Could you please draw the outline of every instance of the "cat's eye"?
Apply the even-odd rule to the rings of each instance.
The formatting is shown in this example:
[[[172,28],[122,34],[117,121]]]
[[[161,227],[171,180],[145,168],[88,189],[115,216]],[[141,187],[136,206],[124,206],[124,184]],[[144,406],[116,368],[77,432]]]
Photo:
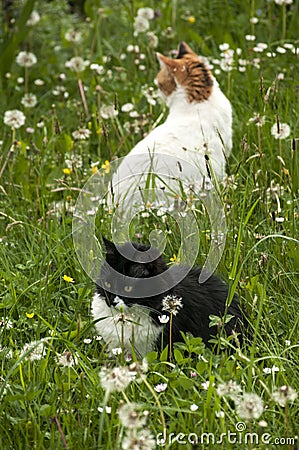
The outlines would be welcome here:
[[[111,283],[107,281],[104,282],[105,287],[109,289],[110,287],[111,289]]]
[[[124,290],[126,293],[130,293],[132,291],[133,287],[134,286],[124,286]]]

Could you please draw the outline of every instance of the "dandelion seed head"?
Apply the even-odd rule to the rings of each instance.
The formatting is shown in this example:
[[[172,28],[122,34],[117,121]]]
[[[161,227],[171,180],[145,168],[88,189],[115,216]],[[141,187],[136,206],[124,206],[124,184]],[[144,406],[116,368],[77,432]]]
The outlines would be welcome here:
[[[65,63],[65,66],[70,69],[74,72],[78,73],[83,72],[90,63],[88,60],[82,60],[84,59],[78,56],[75,56]]]
[[[15,129],[19,128],[24,125],[26,118],[22,111],[16,110],[8,110],[10,111],[6,111],[4,115],[4,124],[5,124]]]
[[[69,351],[67,351],[62,354],[58,354],[55,359],[56,359],[57,364],[58,364],[64,367],[73,367],[73,366],[78,364],[78,360],[76,356],[71,352]]]
[[[218,396],[220,397],[227,396],[231,398],[233,398],[237,397],[241,394],[242,390],[240,385],[235,381],[231,380],[226,383],[223,383],[219,384],[216,390]]]
[[[257,394],[253,393],[244,393],[242,397],[239,398],[236,402],[236,410],[237,414],[241,419],[248,420],[258,419],[264,411],[264,406],[263,401]]]
[[[31,108],[35,107],[37,103],[37,99],[36,95],[35,95],[31,93],[26,93],[21,100],[21,103],[24,107]]]
[[[170,314],[177,315],[180,309],[183,308],[182,298],[172,295],[168,295],[162,299],[162,310],[165,311],[169,312]]]
[[[20,358],[22,358],[26,354],[25,359],[31,361],[41,360],[45,355],[46,353],[45,342],[44,344],[45,339],[40,341],[33,341],[29,343],[26,343],[20,353]]]
[[[131,429],[135,429],[140,428],[144,426],[146,422],[146,417],[137,411],[138,407],[139,406],[135,403],[128,403],[121,406],[118,411],[119,418],[123,426],[128,428]]]
[[[131,382],[135,377],[135,373],[133,373],[125,366],[121,367],[117,367],[110,369],[106,367],[103,367],[100,372],[99,375],[102,387],[105,391],[110,392],[116,391],[120,392],[126,389],[126,388]]]
[[[285,139],[290,136],[291,131],[290,127],[288,124],[284,123],[279,123],[279,126],[276,122],[271,128],[271,135],[276,139]]]
[[[73,139],[78,140],[84,140],[88,139],[91,135],[92,134],[90,130],[86,128],[79,128],[79,129],[72,132],[72,135]]]
[[[285,407],[287,403],[291,403],[296,399],[298,395],[296,391],[291,387],[287,385],[284,385],[279,388],[273,392],[272,397],[275,402],[279,404],[281,405],[279,406]]]
[[[74,43],[78,43],[80,42],[82,38],[82,34],[80,31],[73,29],[74,30],[70,30],[65,33],[65,39],[69,42]]]
[[[37,59],[35,55],[33,53],[24,51],[22,51],[17,55],[16,60],[17,64],[21,66],[22,67],[30,67],[37,63]]]
[[[134,430],[128,430],[128,432],[124,438],[122,442],[122,450],[152,450],[156,449],[156,440],[151,431],[146,428],[143,428],[137,432]]]

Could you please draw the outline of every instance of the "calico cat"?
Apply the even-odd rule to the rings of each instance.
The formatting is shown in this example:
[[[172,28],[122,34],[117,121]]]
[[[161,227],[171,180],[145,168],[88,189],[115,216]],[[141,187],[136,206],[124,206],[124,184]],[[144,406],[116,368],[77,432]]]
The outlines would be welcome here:
[[[190,333],[195,337],[201,337],[204,343],[209,346],[211,337],[217,334],[217,328],[209,327],[210,315],[222,317],[225,313],[225,304],[228,294],[228,287],[221,279],[214,275],[200,285],[198,281],[201,268],[192,268],[182,281],[168,291],[149,297],[136,297],[134,292],[142,281],[160,274],[167,274],[168,268],[162,256],[157,252],[155,259],[144,262],[138,262],[138,255],[146,253],[150,247],[144,244],[128,243],[118,246],[109,241],[104,239],[106,250],[106,260],[103,265],[92,303],[92,313],[98,334],[102,336],[110,351],[114,348],[123,348],[126,354],[132,354],[132,346],[138,356],[144,355],[148,352],[155,349],[161,349],[169,343],[171,326],[172,342],[182,341],[181,331],[185,333]],[[235,296],[226,312],[234,317],[226,324],[225,329],[227,335],[231,335],[233,331],[241,333],[242,314],[238,300]],[[123,255],[133,248],[129,260]],[[174,276],[179,275],[180,266],[175,267]],[[114,270],[123,276],[116,279]],[[242,343],[242,335],[238,334],[238,339]],[[172,326],[169,318],[172,313]]]
[[[135,191],[145,186],[148,178],[142,174],[148,173],[149,166],[155,172],[162,173],[176,179],[179,178],[185,180],[190,176],[188,182],[196,186],[197,190],[201,189],[205,179],[210,178],[212,171],[220,182],[225,176],[225,168],[226,160],[230,153],[232,145],[232,109],[229,101],[222,92],[216,80],[210,71],[207,64],[184,42],[179,45],[177,57],[173,59],[158,53],[157,55],[161,68],[156,78],[157,85],[169,109],[169,113],[165,122],[155,128],[129,152],[120,165],[117,172],[112,181],[112,190],[118,203],[124,198],[124,194],[130,190]],[[196,168],[191,174],[188,164]],[[156,154],[158,161],[153,166],[153,159]],[[207,168],[207,158],[212,169]],[[177,158],[181,163],[175,164]],[[188,166],[184,168],[184,160]]]

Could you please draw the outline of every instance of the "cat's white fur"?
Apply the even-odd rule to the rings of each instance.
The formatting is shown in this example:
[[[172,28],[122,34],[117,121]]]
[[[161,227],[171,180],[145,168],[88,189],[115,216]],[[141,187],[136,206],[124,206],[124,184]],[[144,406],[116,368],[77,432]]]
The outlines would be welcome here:
[[[119,204],[124,197],[137,189],[144,189],[148,177],[141,174],[148,172],[152,165],[155,171],[164,176],[175,177],[194,185],[198,191],[207,177],[205,155],[209,155],[209,162],[219,182],[225,177],[225,170],[226,158],[230,155],[232,144],[232,110],[230,102],[222,92],[215,78],[213,76],[213,85],[211,94],[208,99],[201,102],[189,102],[183,86],[178,85],[171,95],[164,97],[170,112],[165,122],[151,131],[145,138],[138,143],[122,161],[112,181],[113,189],[116,200]],[[187,162],[185,174],[183,164],[178,167],[175,163],[176,159]],[[195,168],[190,174],[190,164]]]
[[[107,305],[104,297],[97,293],[93,295],[92,308],[92,314],[95,321],[95,326],[99,334],[104,340],[110,352],[115,348],[122,348],[126,354],[132,354],[132,346],[137,355],[143,355],[154,349],[157,338],[162,328],[155,325],[149,316],[149,311],[144,307],[137,305],[127,307],[123,301],[117,297],[116,307]]]

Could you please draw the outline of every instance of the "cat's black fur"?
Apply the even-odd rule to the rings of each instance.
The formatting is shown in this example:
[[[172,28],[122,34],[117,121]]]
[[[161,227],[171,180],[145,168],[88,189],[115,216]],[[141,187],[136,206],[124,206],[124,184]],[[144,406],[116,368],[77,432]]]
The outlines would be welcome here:
[[[127,243],[117,247],[111,242],[104,239],[106,250],[106,263],[103,264],[100,278],[102,285],[105,281],[110,283],[114,293],[108,291],[97,285],[97,292],[106,298],[108,306],[114,305],[114,300],[116,295],[122,299],[127,306],[137,304],[149,308],[151,318],[158,326],[162,326],[158,317],[167,314],[162,309],[162,300],[167,295],[172,295],[182,299],[183,306],[173,318],[172,327],[172,342],[182,341],[182,336],[180,332],[190,333],[195,337],[201,337],[206,346],[212,346],[209,342],[212,336],[217,335],[217,327],[209,327],[210,315],[222,317],[226,314],[234,316],[225,326],[226,335],[231,335],[233,330],[238,333],[238,340],[242,345],[242,331],[246,320],[240,308],[238,299],[236,295],[227,309],[226,302],[228,295],[228,287],[218,276],[212,275],[203,283],[199,284],[198,280],[202,268],[192,268],[182,281],[170,290],[155,296],[140,298],[133,298],[125,294],[121,281],[118,286],[114,286],[110,268],[111,267],[125,276],[135,278],[137,283],[139,278],[149,278],[166,271],[168,268],[162,256],[157,252],[157,258],[150,262],[133,262],[121,255],[132,245],[136,252],[131,248],[131,255],[136,257],[137,253],[147,251],[150,247],[140,243]],[[169,331],[170,321],[164,327],[163,335],[157,339],[157,346],[160,347],[162,342],[166,345],[169,341]],[[173,267],[172,277],[179,273],[181,269],[179,265]]]

